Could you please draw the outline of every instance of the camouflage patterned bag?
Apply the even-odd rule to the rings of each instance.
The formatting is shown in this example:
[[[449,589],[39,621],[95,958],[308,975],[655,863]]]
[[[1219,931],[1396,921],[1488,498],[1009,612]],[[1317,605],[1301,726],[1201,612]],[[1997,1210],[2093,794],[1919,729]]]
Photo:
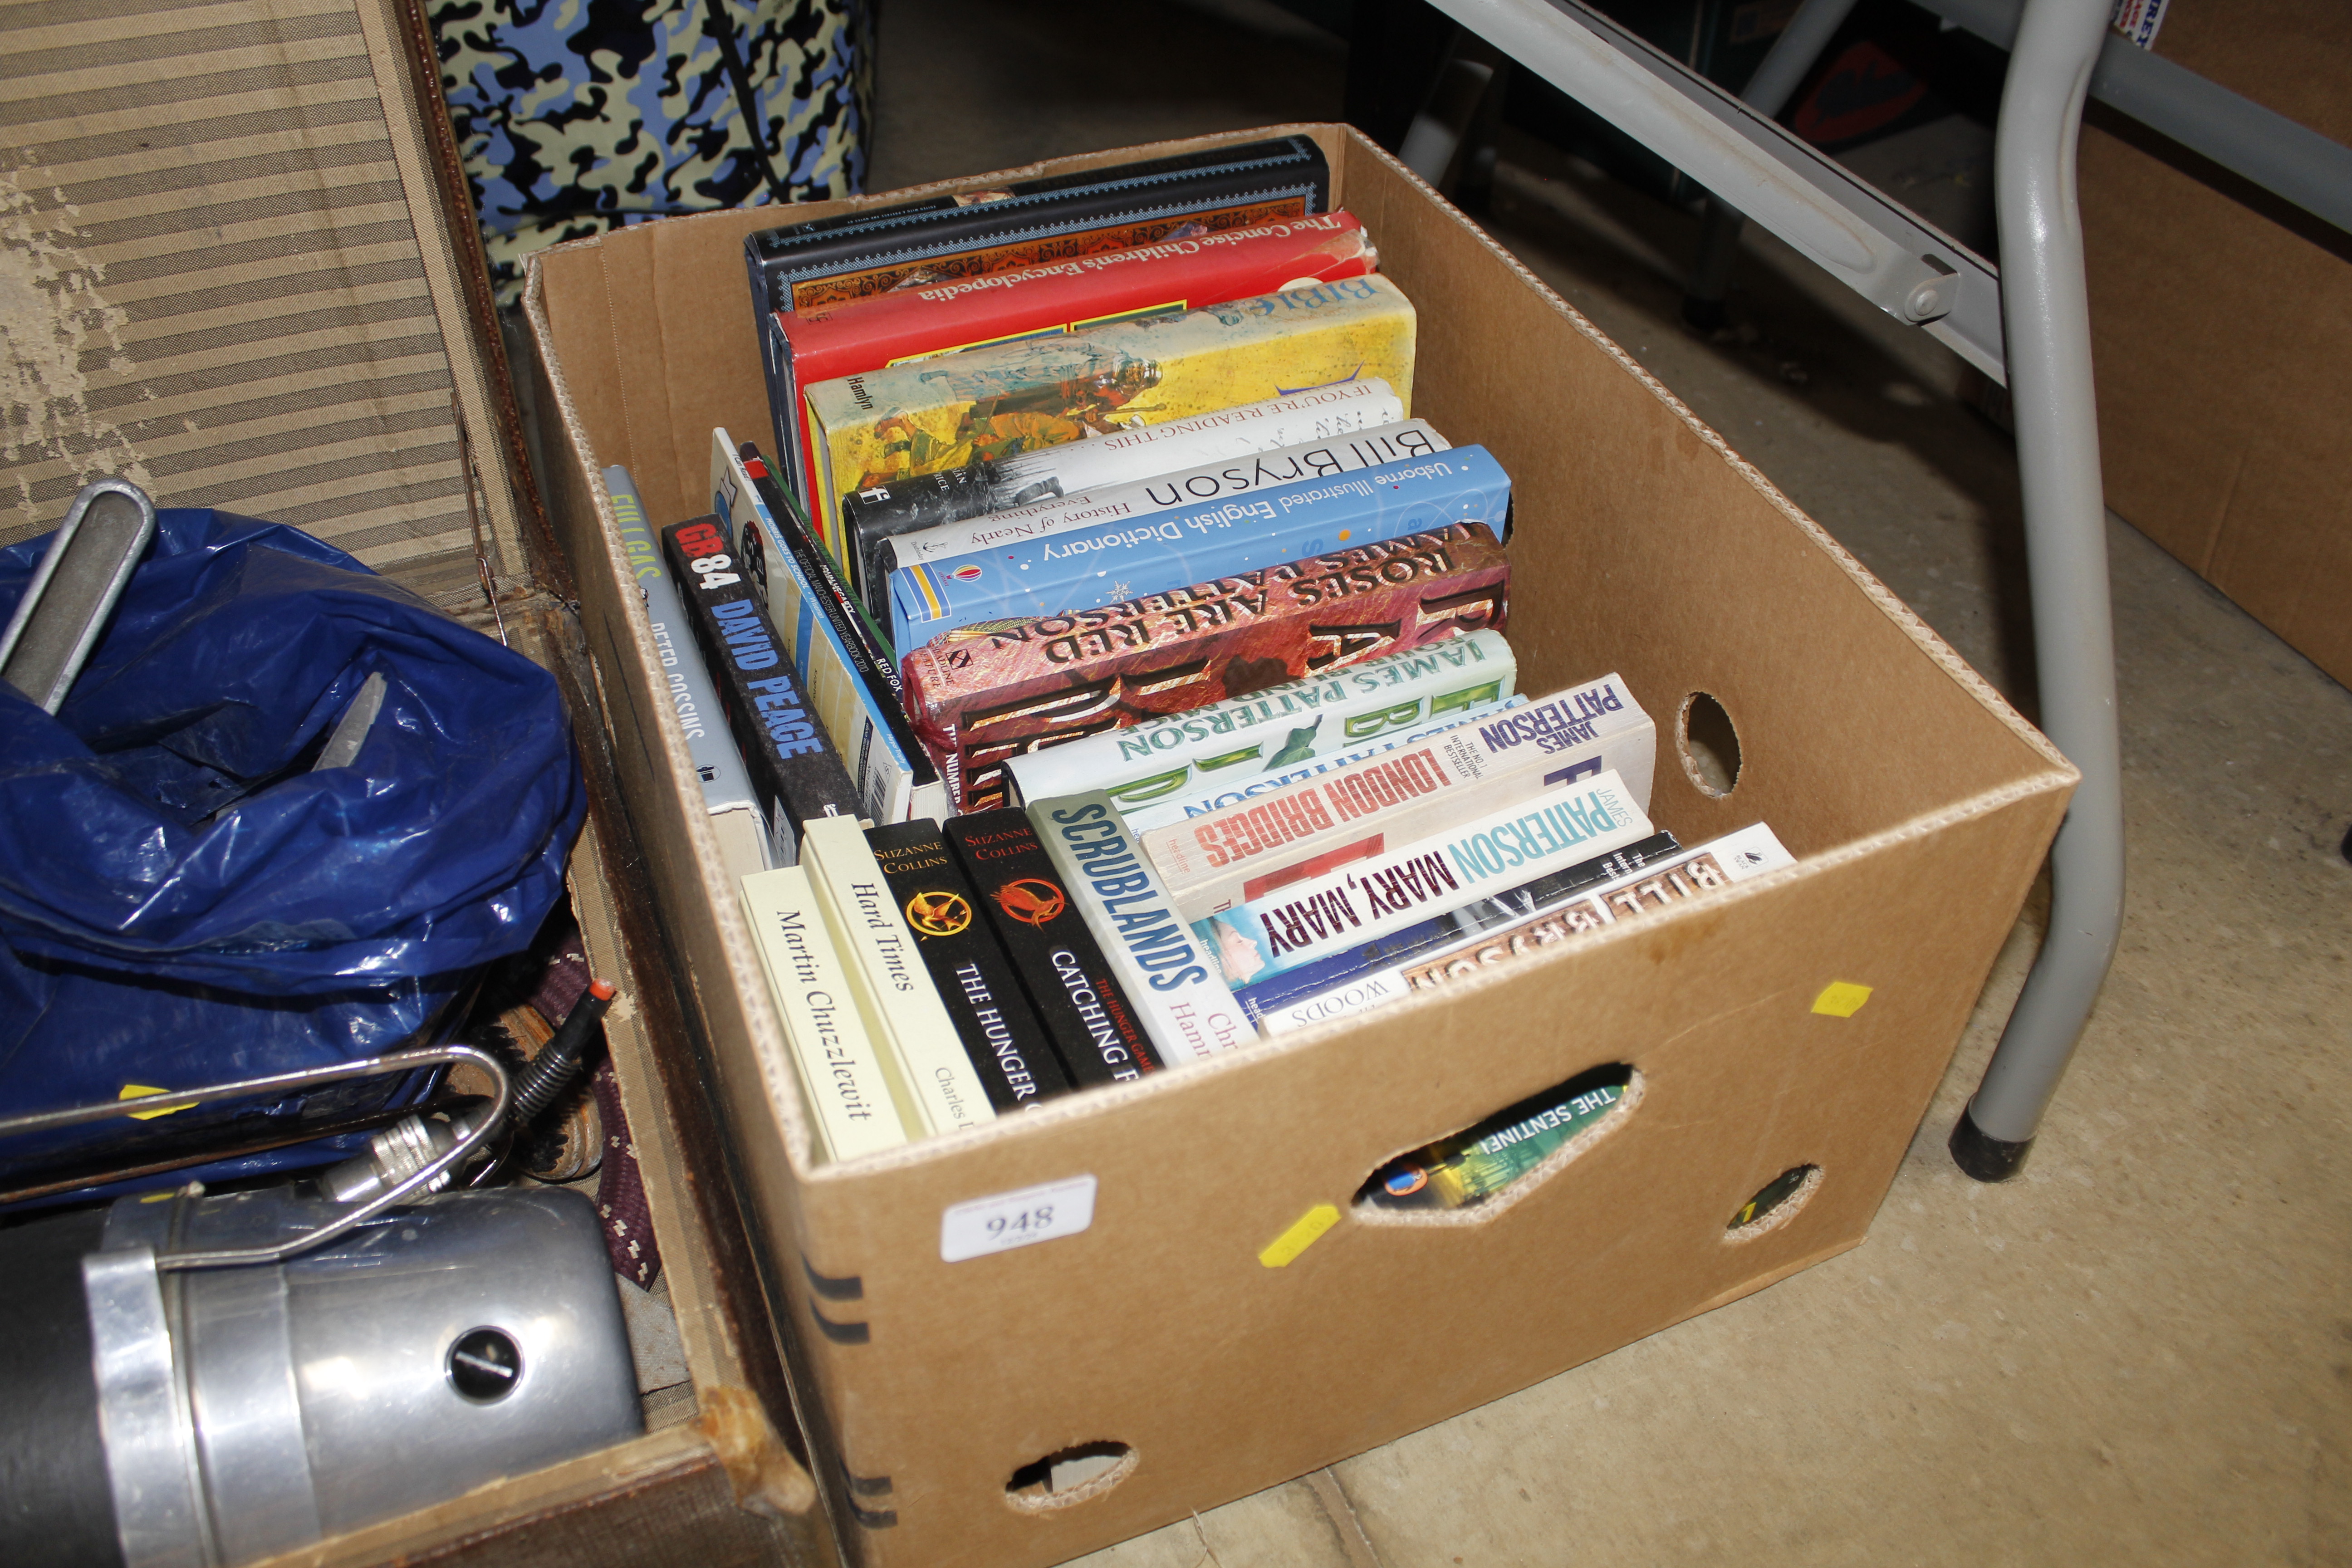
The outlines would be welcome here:
[[[429,0],[429,16],[438,40],[442,79],[502,304],[520,291],[520,258],[532,250],[651,216],[854,194],[862,187],[871,104],[872,25],[869,0]]]

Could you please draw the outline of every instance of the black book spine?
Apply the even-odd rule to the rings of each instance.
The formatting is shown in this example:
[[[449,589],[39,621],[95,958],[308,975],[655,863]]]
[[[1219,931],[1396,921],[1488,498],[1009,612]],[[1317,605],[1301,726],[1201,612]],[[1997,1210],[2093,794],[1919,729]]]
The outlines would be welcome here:
[[[1024,810],[1012,808],[951,818],[944,833],[979,897],[978,901],[1030,994],[1037,1012],[1076,1082],[1084,1087],[1134,1079],[1162,1066],[1135,1011]]]
[[[749,580],[729,553],[725,533],[714,515],[663,528],[662,543],[687,608],[693,634],[714,680],[730,730],[768,822],[772,857],[778,865],[799,862],[801,823],[815,816],[859,814],[856,787],[803,689],[782,642],[759,605]]]
[[[1070,1082],[1009,961],[980,911],[973,889],[954,860],[938,826],[927,818],[867,829],[866,836],[889,891],[914,934],[922,959],[994,1109],[1000,1113],[1034,1106],[1070,1089]]]
[[[982,459],[961,468],[893,482],[842,497],[842,526],[850,542],[857,576],[856,586],[870,611],[887,621],[887,579],[892,564],[889,541],[897,535],[985,515],[993,509],[993,493],[1000,480],[993,464]]]

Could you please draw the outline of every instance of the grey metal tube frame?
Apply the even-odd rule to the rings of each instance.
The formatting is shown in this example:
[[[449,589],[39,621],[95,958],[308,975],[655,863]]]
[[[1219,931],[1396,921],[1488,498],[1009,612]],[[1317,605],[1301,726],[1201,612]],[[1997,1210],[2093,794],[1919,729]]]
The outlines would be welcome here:
[[[2121,921],[2123,849],[2119,751],[2103,501],[2074,170],[2081,112],[2106,26],[2107,0],[2028,0],[2017,34],[1996,142],[1996,204],[2009,278],[1813,153],[1769,121],[1572,0],[1433,0],[1438,8],[1684,170],[1892,314],[1923,326],[2010,386],[2015,414],[2044,730],[2084,774],[2052,854],[2053,900],[2049,932],[1982,1084],[1952,1135],[1954,1159],[1978,1180],[2001,1180],[2020,1170],[2110,965]],[[1792,48],[1783,69],[1800,78],[1806,64]]]

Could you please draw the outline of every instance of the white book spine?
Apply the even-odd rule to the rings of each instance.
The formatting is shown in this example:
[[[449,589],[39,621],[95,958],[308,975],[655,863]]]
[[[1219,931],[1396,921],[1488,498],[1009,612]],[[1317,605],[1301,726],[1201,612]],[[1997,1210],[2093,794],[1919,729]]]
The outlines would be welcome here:
[[[1370,1011],[1414,993],[1411,973],[1439,963],[1464,973],[1519,955],[1526,946],[1538,948],[1703,891],[1711,884],[1704,876],[1676,875],[1696,863],[1719,871],[1724,881],[1734,883],[1796,862],[1767,826],[1759,823],[1642,868],[1601,886],[1576,894],[1527,923],[1556,922],[1558,930],[1527,932],[1516,942],[1511,931],[1482,933],[1461,948],[1353,976],[1326,991],[1266,1012],[1260,1024],[1269,1037]]]
[[[1514,694],[1516,658],[1503,634],[1484,628],[1410,649],[1008,759],[1006,766],[1018,799],[1043,799],[1087,788],[1104,790],[1123,811],[1165,799],[1190,797],[1227,780],[1276,772],[1318,755],[1353,751],[1388,734],[1400,734]]]
[[[1038,802],[1030,808],[1031,821],[1095,938],[1116,970],[1146,1031],[1168,1065],[1205,1058],[1255,1040],[1256,1032],[1217,974],[1214,954],[1178,916],[1174,905],[1108,796],[1097,792]]]
[[[803,854],[866,1018],[895,1053],[908,1099],[902,1104],[910,1131],[919,1125],[924,1134],[967,1130],[994,1120],[994,1112],[921,958],[911,932],[896,906],[858,822],[850,817],[814,818],[803,825]]]
[[[765,870],[742,879],[742,900],[781,1019],[792,1063],[789,1068],[769,1050],[759,1053],[768,1091],[776,1100],[790,1095],[795,1081],[811,1112],[811,1128],[821,1156],[840,1161],[904,1143],[907,1135],[888,1078],[867,1028],[804,867]]]
[[[1654,760],[1654,725],[1615,675],[1548,696],[1488,723],[1462,725],[1419,743],[1354,763],[1223,809],[1138,834],[1188,920],[1198,921],[1349,860],[1377,855],[1390,844],[1411,842],[1585,777],[1615,771],[1637,809],[1647,811]]]
[[[1216,955],[1228,985],[1248,984],[1369,941],[1647,837],[1654,830],[1613,773],[1595,778],[1549,791],[1444,832],[1285,888],[1256,900],[1196,922],[1193,929]]]
[[[1421,420],[1406,420],[1349,431],[1330,432],[1309,427],[1330,423],[1299,415],[1249,427],[1253,437],[1278,437],[1279,444],[1201,458],[1183,450],[1183,443],[1134,448],[1129,459],[1137,466],[1129,473],[1105,477],[1087,489],[898,536],[890,542],[895,565],[901,568],[992,550],[1078,525],[1103,522],[1227,498],[1264,488],[1400,461],[1452,448],[1451,443]],[[1189,466],[1173,470],[1150,465],[1173,454]],[[1040,457],[1068,448],[1047,448]]]

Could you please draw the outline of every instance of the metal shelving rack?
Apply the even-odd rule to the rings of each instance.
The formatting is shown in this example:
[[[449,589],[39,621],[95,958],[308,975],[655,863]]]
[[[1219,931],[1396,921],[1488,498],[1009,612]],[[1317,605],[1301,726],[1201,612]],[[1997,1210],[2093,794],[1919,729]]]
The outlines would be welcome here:
[[[2352,230],[2352,152],[2108,32],[2109,0],[1916,0],[1928,10],[2011,52],[1995,142],[1995,205],[2003,268],[1997,268],[1773,122],[1854,1],[1806,0],[1739,98],[1729,94],[1576,0],[1430,0],[1434,8],[1664,158],[1713,195],[1690,291],[1698,307],[1721,300],[1741,223],[1754,220],[1890,315],[1932,334],[2009,390],[2016,434],[2043,730],[2083,774],[2051,853],[2053,900],[2048,932],[1983,1079],[1950,1137],[1955,1162],[1977,1180],[2001,1181],[2021,1170],[2112,963],[2123,914],[2124,829],[2109,581],[2075,163],[2081,114],[2091,95],[2338,227]],[[1461,130],[1423,116],[1406,139],[1406,161],[1428,176],[1451,163]]]

